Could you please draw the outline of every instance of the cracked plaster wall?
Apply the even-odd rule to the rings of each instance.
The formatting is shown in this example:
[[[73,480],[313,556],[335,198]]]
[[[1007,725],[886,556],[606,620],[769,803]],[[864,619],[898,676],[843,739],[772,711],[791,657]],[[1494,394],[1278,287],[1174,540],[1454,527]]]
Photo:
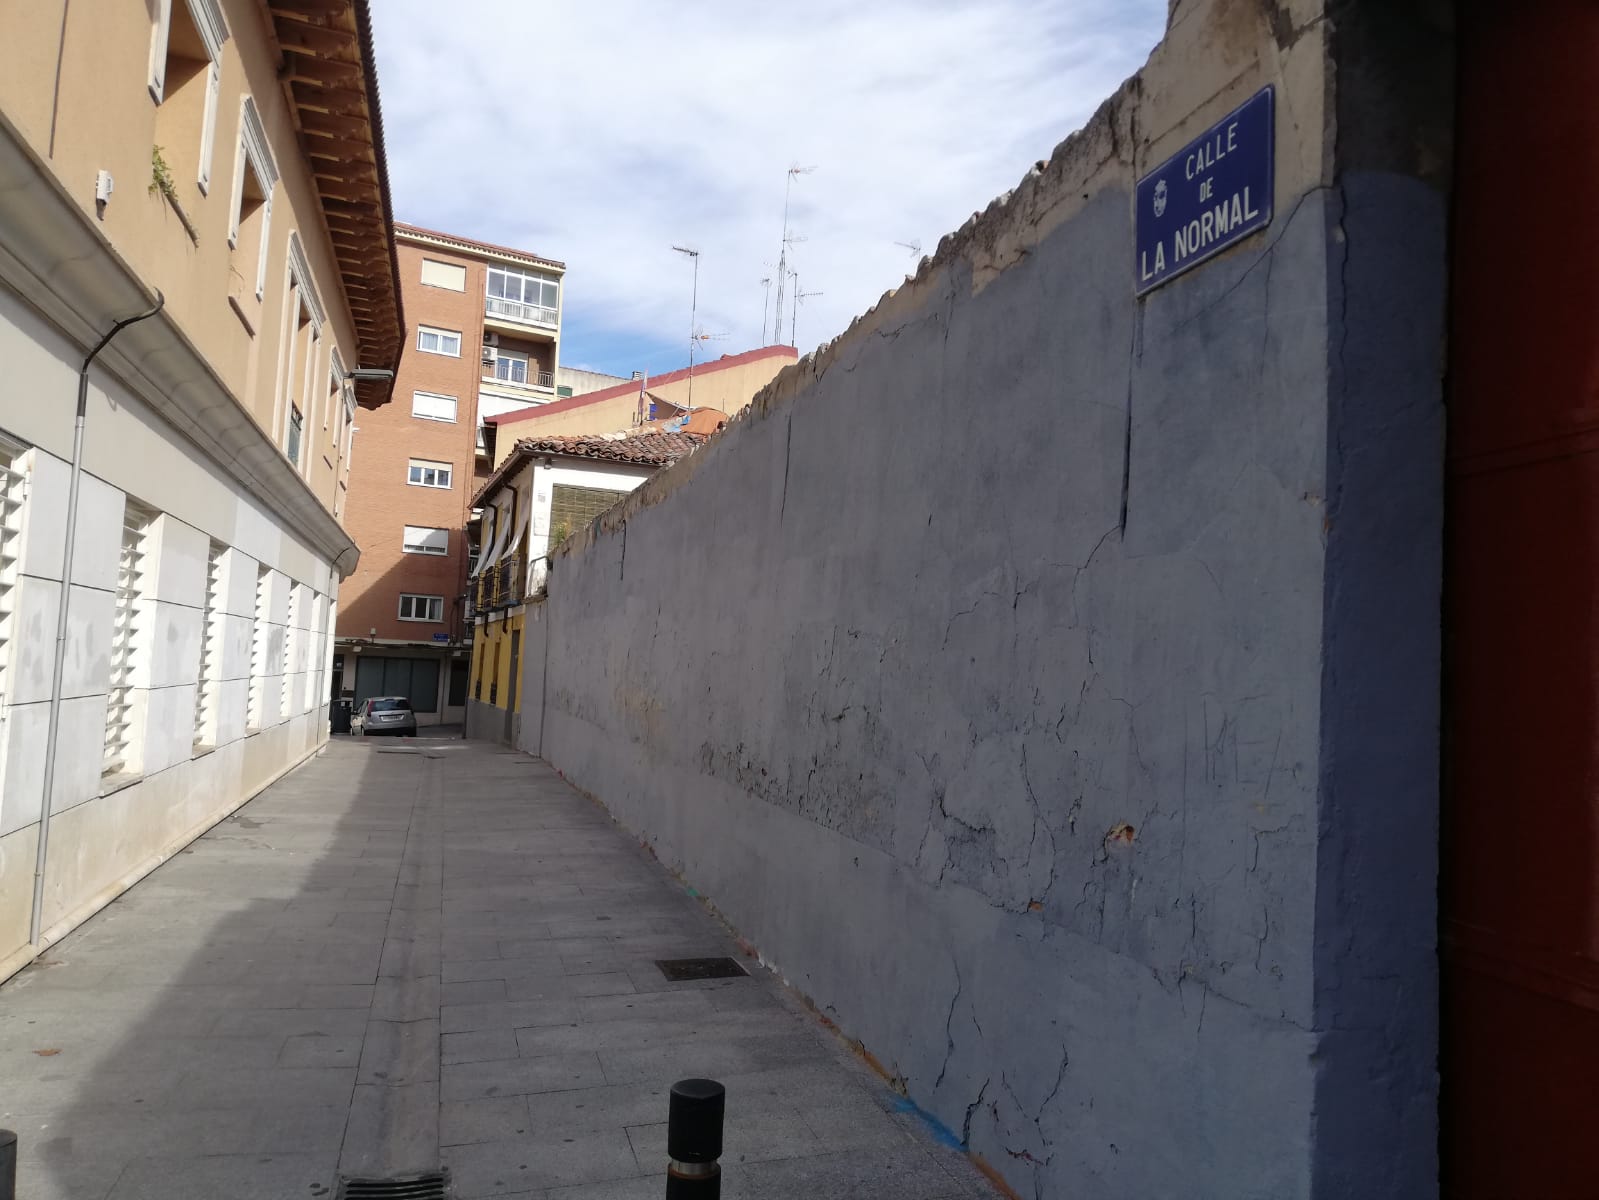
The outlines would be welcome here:
[[[556,560],[546,606],[547,660],[529,654],[523,695],[539,694],[541,752],[691,880],[768,959],[1023,1195],[1281,1197],[1428,1193],[1430,1136],[1433,991],[1394,983],[1431,953],[1430,852],[1391,890],[1357,836],[1394,837],[1435,820],[1437,555],[1377,530],[1383,511],[1424,541],[1437,492],[1424,457],[1439,420],[1438,378],[1390,324],[1348,320],[1345,278],[1358,263],[1378,292],[1397,268],[1412,300],[1442,306],[1440,192],[1391,170],[1347,179],[1336,168],[1330,25],[1311,4],[1183,0],[1148,66],[1016,190],[941,244],[937,256],[836,342],[785,372],[727,432],[572,539]],[[1279,87],[1277,215],[1269,230],[1137,302],[1132,295],[1130,194],[1135,178],[1268,81]],[[1327,669],[1341,661],[1370,688],[1361,653],[1398,650],[1407,637],[1404,733],[1385,740]],[[1397,356],[1404,359],[1399,422],[1368,387]],[[1378,238],[1352,241],[1348,218],[1361,204]],[[1386,494],[1384,473],[1410,461],[1409,488]],[[1376,597],[1397,597],[1405,625],[1371,611]],[[1360,816],[1409,803],[1411,821]],[[1355,764],[1367,738],[1386,759]],[[1359,516],[1341,541],[1338,506]]]

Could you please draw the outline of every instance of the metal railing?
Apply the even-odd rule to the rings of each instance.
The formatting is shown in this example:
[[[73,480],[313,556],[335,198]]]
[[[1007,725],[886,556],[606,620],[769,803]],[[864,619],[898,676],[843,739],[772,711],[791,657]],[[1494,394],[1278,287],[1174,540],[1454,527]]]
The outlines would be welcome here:
[[[519,301],[487,296],[485,306],[485,314],[524,323],[551,326],[558,325],[558,312],[556,308],[523,303]]]
[[[477,581],[475,610],[479,612],[509,607],[521,603],[525,596],[527,563],[524,555],[519,552],[499,561],[480,574]]]

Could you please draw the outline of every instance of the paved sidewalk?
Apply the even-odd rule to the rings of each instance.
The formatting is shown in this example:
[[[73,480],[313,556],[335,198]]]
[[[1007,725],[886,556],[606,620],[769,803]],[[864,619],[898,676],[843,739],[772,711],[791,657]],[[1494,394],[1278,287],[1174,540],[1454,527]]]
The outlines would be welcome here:
[[[0,990],[0,1124],[19,1132],[24,1200],[276,1200],[333,1196],[340,1173],[370,1178],[447,1167],[453,1196],[561,1200],[658,1200],[664,1193],[666,1091],[675,1078],[706,1074],[728,1085],[724,1198],[926,1200],[994,1195],[961,1154],[943,1144],[763,970],[743,979],[667,983],[653,960],[738,954],[721,927],[599,810],[535,759],[481,744],[427,737],[392,744],[343,739],[181,853]]]

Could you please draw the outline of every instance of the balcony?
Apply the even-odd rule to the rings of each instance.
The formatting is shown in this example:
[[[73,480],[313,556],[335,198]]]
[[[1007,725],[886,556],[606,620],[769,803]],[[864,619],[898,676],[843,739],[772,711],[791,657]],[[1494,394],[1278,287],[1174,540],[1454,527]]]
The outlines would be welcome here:
[[[534,331],[546,331],[552,339],[559,325],[559,313],[557,308],[490,296],[485,297],[485,323],[491,325],[498,323],[516,328]]]
[[[477,579],[475,610],[480,614],[521,604],[525,596],[527,562],[522,552],[507,557],[480,574]]]

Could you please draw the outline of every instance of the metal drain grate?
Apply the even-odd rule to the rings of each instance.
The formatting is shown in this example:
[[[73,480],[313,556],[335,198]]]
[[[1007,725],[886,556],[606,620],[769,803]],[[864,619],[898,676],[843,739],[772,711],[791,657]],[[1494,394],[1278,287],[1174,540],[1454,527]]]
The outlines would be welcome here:
[[[342,1178],[335,1200],[446,1200],[447,1175],[442,1171],[386,1180]]]
[[[656,964],[667,980],[675,982],[719,978],[744,977],[748,974],[736,961],[729,957],[667,960],[657,960]]]

